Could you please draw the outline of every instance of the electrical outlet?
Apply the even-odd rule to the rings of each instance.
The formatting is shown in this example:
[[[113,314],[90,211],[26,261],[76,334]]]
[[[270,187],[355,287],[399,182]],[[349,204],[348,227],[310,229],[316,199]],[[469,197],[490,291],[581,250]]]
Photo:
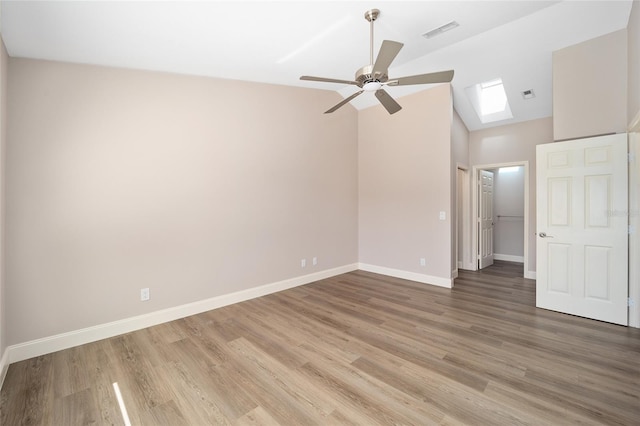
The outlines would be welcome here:
[[[143,301],[148,301],[150,298],[150,292],[149,288],[142,288],[140,292],[140,300]]]
[[[318,261],[317,257],[313,257],[312,262],[312,263],[314,266],[317,265]]]
[[[420,266],[426,266],[426,259],[424,258],[420,258]]]
[[[306,259],[301,259],[301,268],[305,268],[306,266]]]

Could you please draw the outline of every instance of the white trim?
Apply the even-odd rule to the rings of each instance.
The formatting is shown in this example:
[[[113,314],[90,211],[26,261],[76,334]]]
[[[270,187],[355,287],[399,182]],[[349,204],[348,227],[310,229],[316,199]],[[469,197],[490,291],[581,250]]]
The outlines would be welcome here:
[[[640,234],[637,230],[640,229],[640,111],[636,117],[631,128],[636,130],[628,134],[628,141],[629,147],[628,151],[634,160],[629,163],[629,200],[629,224],[636,229],[634,234],[629,235],[629,256],[628,297],[637,302],[633,306],[629,306],[628,311],[628,322],[630,327],[640,328],[640,289],[640,267],[637,261],[640,255]]]
[[[453,278],[448,278],[438,277],[401,270],[379,266],[361,263],[358,264],[358,269],[369,272],[371,272],[389,276],[433,285],[441,287],[452,288],[453,286]]]
[[[356,264],[349,264],[343,266],[240,291],[186,304],[116,321],[43,338],[7,347],[9,362],[12,363],[53,352],[115,336],[193,315],[248,300],[331,277],[356,270],[359,266]]]
[[[9,350],[10,349],[6,348],[0,359],[0,388],[1,390],[8,370],[9,364]]]
[[[535,280],[536,278],[536,271],[528,271],[524,273],[524,278],[531,279]]]
[[[500,254],[494,253],[494,259],[497,260],[507,261],[519,263],[524,263],[524,256],[518,256],[512,255]]]

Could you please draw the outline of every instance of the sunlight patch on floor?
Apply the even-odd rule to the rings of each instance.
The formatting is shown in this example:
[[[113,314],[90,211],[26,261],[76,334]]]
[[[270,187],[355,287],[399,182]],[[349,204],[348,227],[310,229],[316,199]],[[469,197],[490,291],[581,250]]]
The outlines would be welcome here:
[[[116,396],[120,409],[125,425],[126,426],[131,426],[131,424],[126,408],[125,404],[117,382],[114,382],[113,385]]]

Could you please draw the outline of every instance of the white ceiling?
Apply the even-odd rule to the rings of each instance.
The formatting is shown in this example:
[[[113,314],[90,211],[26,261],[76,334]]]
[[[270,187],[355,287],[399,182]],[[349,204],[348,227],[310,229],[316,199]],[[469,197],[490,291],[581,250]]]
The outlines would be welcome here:
[[[376,55],[383,38],[403,42],[404,47],[389,69],[392,78],[454,68],[453,90],[455,107],[470,131],[484,128],[464,94],[464,87],[499,77],[503,80],[514,118],[508,121],[493,123],[497,125],[552,116],[552,51],[627,27],[632,1],[375,1],[154,1],[4,1],[0,2],[2,35],[10,56],[53,60],[190,74],[334,90],[346,97],[356,90],[355,86],[299,81],[300,74],[352,80],[357,69],[369,63],[369,24],[364,18],[365,11],[376,7],[382,11],[375,25],[374,51]],[[422,34],[452,20],[461,26],[432,39],[423,38]],[[423,85],[386,88],[394,98],[428,88]],[[372,93],[365,93],[351,103],[361,109],[378,103]],[[537,98],[524,101],[519,92],[534,89]]]

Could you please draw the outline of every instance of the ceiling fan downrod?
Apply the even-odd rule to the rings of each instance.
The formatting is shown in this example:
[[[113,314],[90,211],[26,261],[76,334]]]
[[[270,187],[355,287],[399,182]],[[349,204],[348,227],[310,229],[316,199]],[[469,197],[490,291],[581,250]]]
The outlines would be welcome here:
[[[374,61],[374,52],[373,48],[374,40],[374,22],[378,17],[381,12],[377,9],[373,9],[366,11],[364,17],[370,24],[370,64],[373,65]]]

